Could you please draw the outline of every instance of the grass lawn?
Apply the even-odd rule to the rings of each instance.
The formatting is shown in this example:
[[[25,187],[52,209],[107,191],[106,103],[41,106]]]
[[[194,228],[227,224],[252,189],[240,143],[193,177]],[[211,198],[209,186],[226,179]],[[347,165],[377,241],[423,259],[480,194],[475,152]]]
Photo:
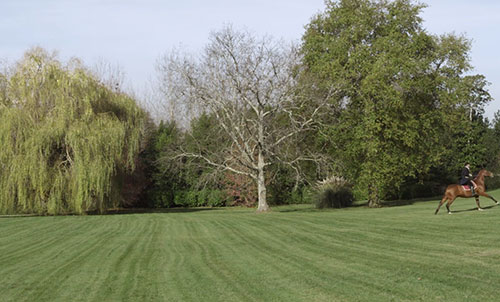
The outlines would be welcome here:
[[[241,208],[176,210],[160,213],[146,213],[97,216],[36,217],[0,218],[0,301],[498,301],[500,297],[500,207],[489,207],[485,212],[467,211],[476,205],[473,199],[459,199],[452,205],[453,215],[448,215],[444,206],[438,215],[433,215],[439,201],[416,202],[410,205],[371,209],[361,207],[338,210],[315,211],[310,205],[275,207],[270,214],[255,214],[254,210]],[[481,198],[483,207],[494,205],[492,201]],[[500,200],[500,191],[493,191],[493,195]]]

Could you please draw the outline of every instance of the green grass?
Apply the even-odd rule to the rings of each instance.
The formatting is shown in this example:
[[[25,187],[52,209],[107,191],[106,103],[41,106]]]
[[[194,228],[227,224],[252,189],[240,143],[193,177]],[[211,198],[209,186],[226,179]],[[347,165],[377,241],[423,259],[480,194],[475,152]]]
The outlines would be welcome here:
[[[176,210],[170,212],[95,216],[37,217],[0,218],[0,301],[493,301],[498,300],[500,269],[500,207],[491,207],[484,212],[470,211],[475,205],[474,199],[460,199],[452,205],[453,215],[448,215],[444,207],[438,215],[433,215],[438,201],[418,202],[410,205],[371,209],[361,207],[338,210],[317,211],[310,206],[275,207],[270,214],[255,214],[254,210],[241,208]],[[494,203],[482,198],[483,207]],[[492,193],[500,199],[500,190]]]

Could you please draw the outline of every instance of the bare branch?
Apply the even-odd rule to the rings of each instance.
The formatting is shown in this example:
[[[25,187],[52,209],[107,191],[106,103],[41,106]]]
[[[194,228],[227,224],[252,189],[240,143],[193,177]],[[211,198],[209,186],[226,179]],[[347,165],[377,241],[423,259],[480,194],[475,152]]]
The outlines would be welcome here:
[[[295,46],[266,37],[259,40],[247,32],[236,32],[230,26],[218,32],[213,32],[203,55],[196,57],[174,53],[165,56],[160,60],[158,69],[162,86],[162,91],[168,103],[175,104],[176,108],[188,108],[191,115],[205,112],[213,116],[225,135],[230,140],[230,146],[224,149],[224,156],[205,156],[202,152],[194,153],[182,152],[179,156],[188,156],[202,159],[211,166],[251,177],[258,182],[260,199],[265,192],[264,169],[273,162],[283,160],[285,164],[293,165],[299,176],[298,155],[294,159],[290,153],[281,159],[279,148],[298,134],[313,129],[318,115],[324,110],[326,102],[311,102],[297,94],[297,70],[301,57]],[[284,126],[282,122],[287,122],[289,126]]]
[[[222,169],[223,171],[227,170],[238,174],[243,175],[256,179],[256,175],[251,173],[240,170],[224,164],[227,162],[221,163],[217,163],[202,155],[197,153],[193,153],[185,152],[172,157],[173,160],[184,157],[198,158],[203,160],[208,164],[215,167]]]

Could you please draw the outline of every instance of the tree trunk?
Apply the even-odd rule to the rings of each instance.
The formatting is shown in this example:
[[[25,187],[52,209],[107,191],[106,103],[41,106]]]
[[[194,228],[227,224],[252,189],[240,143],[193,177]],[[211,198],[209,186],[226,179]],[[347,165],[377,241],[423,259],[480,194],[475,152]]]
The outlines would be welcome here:
[[[264,170],[264,169],[263,165],[261,169],[260,164],[260,159],[259,161],[259,169],[258,178],[257,183],[258,181],[258,206],[257,211],[258,213],[262,212],[266,212],[269,211],[269,207],[267,203],[266,196],[267,192],[266,188]]]
[[[381,206],[380,199],[377,186],[373,184],[370,184],[368,188],[368,206],[371,208],[377,208]]]
[[[269,211],[269,207],[267,203],[266,196],[267,193],[265,179],[265,163],[262,145],[264,142],[264,126],[263,117],[260,117],[259,120],[260,124],[259,125],[259,142],[260,146],[258,149],[258,176],[257,180],[258,188],[258,204],[257,213]]]

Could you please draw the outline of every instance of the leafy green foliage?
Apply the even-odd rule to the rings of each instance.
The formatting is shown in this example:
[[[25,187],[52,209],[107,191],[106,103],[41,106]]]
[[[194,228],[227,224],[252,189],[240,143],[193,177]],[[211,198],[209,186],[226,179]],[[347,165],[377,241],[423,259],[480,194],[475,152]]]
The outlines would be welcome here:
[[[76,61],[71,61],[65,66],[40,48],[26,53],[23,59],[16,65],[12,74],[1,76],[6,86],[0,96],[0,146],[0,169],[0,213],[33,213],[44,214],[83,213],[89,211],[104,212],[107,208],[121,205],[120,187],[113,184],[118,173],[130,173],[134,171],[143,133],[146,115],[136,104],[133,99],[124,94],[110,91],[96,79]]]
[[[184,171],[182,162],[177,160],[162,160],[165,156],[170,156],[175,153],[178,147],[182,142],[182,132],[174,122],[167,123],[161,122],[157,129],[152,133],[151,138],[144,154],[144,160],[149,168],[149,176],[151,180],[151,184],[148,190],[148,204],[152,207],[172,207],[176,203],[175,198],[176,192],[185,189],[186,183],[183,175]]]
[[[224,190],[214,189],[193,189],[191,190],[184,190],[176,191],[174,197],[174,206],[181,207],[220,207],[225,206],[229,203],[229,199],[227,194]]]
[[[224,145],[224,140],[218,133],[218,129],[213,116],[203,114],[191,121],[189,130],[182,129],[174,122],[161,122],[154,133],[146,152],[145,159],[148,163],[152,183],[148,191],[149,205],[156,208],[175,207],[218,206],[223,206],[230,202],[229,193],[223,182],[225,177],[223,173],[215,173],[214,169],[198,158],[179,156],[186,152],[196,152],[201,149],[205,151],[207,156],[219,153],[215,152]]]
[[[283,165],[275,164],[269,167],[270,181],[268,185],[269,203],[272,205],[297,204],[309,203],[309,200],[303,195],[308,186],[302,181],[298,181],[297,176],[291,168]]]
[[[394,192],[408,179],[418,179],[440,164],[456,141],[453,133],[470,129],[467,119],[470,115],[466,113],[472,105],[477,113],[491,99],[485,89],[486,83],[483,76],[463,76],[470,68],[469,57],[470,43],[465,38],[452,35],[437,37],[429,35],[423,28],[419,14],[423,6],[408,0],[385,1],[351,0],[327,1],[326,11],[312,19],[303,38],[304,61],[306,69],[304,78],[313,83],[311,90],[325,94],[332,89],[337,92],[330,100],[335,109],[333,122],[326,124],[321,134],[332,147],[331,152],[341,158],[341,174],[345,175],[357,185],[356,192],[366,192],[371,206],[377,206],[381,199]],[[464,150],[467,155],[462,155],[462,159],[477,157],[476,153],[481,151],[474,146],[471,150]],[[473,146],[468,139],[467,146]]]

